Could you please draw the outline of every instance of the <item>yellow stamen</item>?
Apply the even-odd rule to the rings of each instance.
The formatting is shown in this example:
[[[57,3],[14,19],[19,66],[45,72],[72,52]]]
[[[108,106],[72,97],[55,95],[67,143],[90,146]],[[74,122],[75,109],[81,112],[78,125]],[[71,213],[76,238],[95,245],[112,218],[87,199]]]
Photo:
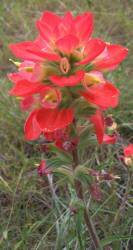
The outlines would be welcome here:
[[[49,99],[53,101],[54,102],[56,102],[56,98],[57,99],[55,94],[56,93],[52,92],[50,93],[45,96],[44,97],[42,100],[42,102],[44,102]]]
[[[24,69],[28,72],[32,72],[33,71],[33,67],[24,67]]]
[[[113,122],[112,126],[111,126],[107,129],[112,130],[116,130],[117,126],[117,123],[115,122]]]
[[[104,84],[105,82],[106,81],[101,81],[100,78],[96,77],[93,77],[94,84],[95,83],[100,83]]]
[[[10,61],[18,67],[19,67],[21,63],[19,62],[15,62],[14,60],[10,59],[8,60]]]
[[[24,68],[19,68],[19,71],[23,70],[23,69],[27,71],[28,72],[32,72],[33,71],[33,67],[22,67]]]
[[[47,94],[42,100],[42,102],[44,102],[52,97],[52,94]]]
[[[101,79],[100,78],[90,74],[86,74],[86,81],[87,85],[90,84],[95,84],[100,83],[104,84],[105,82],[106,81],[101,81]]]
[[[106,45],[110,45],[110,42],[106,42],[105,41]]]
[[[16,99],[20,101],[24,99],[24,97],[16,97]]]

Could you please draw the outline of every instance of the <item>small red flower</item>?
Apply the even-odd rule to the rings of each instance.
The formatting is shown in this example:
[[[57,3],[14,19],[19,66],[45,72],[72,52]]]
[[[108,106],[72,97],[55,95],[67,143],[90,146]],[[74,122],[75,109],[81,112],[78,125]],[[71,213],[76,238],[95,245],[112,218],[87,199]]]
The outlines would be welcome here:
[[[131,144],[127,147],[125,147],[123,148],[124,152],[124,155],[128,157],[132,156],[133,154],[133,144]]]
[[[123,147],[124,156],[122,155],[120,155],[120,158],[124,159],[124,161],[127,166],[131,166],[132,165],[133,155],[133,144],[131,144],[127,147]]]
[[[42,161],[38,167],[38,171],[37,169],[38,173],[38,175],[42,177],[43,176],[51,173],[52,171],[52,169],[46,169],[46,161]]]

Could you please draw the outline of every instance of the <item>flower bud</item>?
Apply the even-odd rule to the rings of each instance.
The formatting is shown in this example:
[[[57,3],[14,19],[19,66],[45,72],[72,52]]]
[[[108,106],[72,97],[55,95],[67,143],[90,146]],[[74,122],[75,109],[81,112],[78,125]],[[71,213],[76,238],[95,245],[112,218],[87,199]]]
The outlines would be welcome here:
[[[90,171],[88,172],[94,176],[99,176],[100,175],[100,171],[95,171],[91,169],[87,170]]]
[[[70,211],[70,216],[73,216],[79,212],[74,208],[71,208]]]
[[[65,57],[61,59],[60,62],[60,67],[61,71],[65,74],[67,74],[69,70],[69,62],[67,58]]]
[[[40,147],[40,152],[47,153],[48,152],[48,148],[47,145],[43,144],[38,146]]]
[[[106,173],[102,175],[104,180],[113,180],[114,178],[114,176],[113,175],[109,173]]]
[[[56,147],[60,148],[62,151],[67,152],[71,152],[73,149],[74,151],[74,149],[77,145],[79,141],[79,140],[78,136],[76,139],[70,141],[64,140],[57,140],[55,146],[56,144]]]
[[[105,127],[108,127],[112,126],[114,121],[113,122],[112,114],[107,115],[104,119],[104,123]]]
[[[130,167],[132,165],[132,161],[131,157],[124,157],[124,161],[126,165]]]

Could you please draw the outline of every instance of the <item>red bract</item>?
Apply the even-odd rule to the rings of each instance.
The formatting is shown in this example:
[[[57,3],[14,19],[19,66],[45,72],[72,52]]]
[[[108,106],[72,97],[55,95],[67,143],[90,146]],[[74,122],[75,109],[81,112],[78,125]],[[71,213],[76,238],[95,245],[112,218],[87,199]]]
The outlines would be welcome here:
[[[72,108],[59,110],[55,109],[49,109],[41,108],[37,113],[36,117],[38,124],[39,122],[40,127],[42,130],[47,129],[50,131],[54,131],[54,130],[63,128],[71,123],[73,119],[73,112]]]
[[[118,132],[114,132],[114,134],[112,135],[104,134],[103,141],[104,143],[108,144],[112,144],[117,142],[120,135]]]
[[[104,135],[104,122],[103,115],[101,110],[105,110],[109,107],[116,107],[118,103],[119,92],[113,84],[105,80],[103,75],[100,71],[106,71],[116,68],[120,62],[124,59],[127,54],[127,49],[119,45],[109,45],[101,39],[92,39],[91,36],[93,29],[93,14],[86,12],[73,18],[69,10],[62,18],[53,13],[46,11],[40,20],[37,20],[37,27],[40,35],[32,42],[27,41],[10,45],[10,48],[15,55],[25,61],[19,64],[14,62],[19,68],[18,72],[9,75],[9,79],[15,83],[14,87],[10,92],[11,95],[15,95],[23,98],[21,105],[21,110],[32,110],[25,124],[25,135],[27,140],[32,140],[38,138],[42,132],[48,138],[56,138],[56,132],[62,130],[75,120],[80,119],[80,114],[83,113],[83,116],[88,118],[94,125],[100,146],[103,141],[113,141],[117,139],[113,136],[110,138]],[[62,141],[57,143],[62,148]],[[80,105],[81,100],[83,105]],[[84,110],[81,110],[82,106]],[[76,136],[78,137],[78,131]],[[60,138],[61,140],[66,138]]]
[[[81,46],[86,44],[91,36],[91,35],[93,31],[93,15],[92,13],[88,13],[86,12],[81,15],[78,15],[74,20],[75,25],[76,29],[76,34],[78,38],[79,36],[80,44]]]
[[[112,144],[117,142],[120,135],[119,134],[116,129],[116,126],[113,125],[115,124],[112,119],[111,125],[109,120],[109,124],[107,127],[107,119],[110,117],[108,117],[104,119],[104,117],[101,109],[97,109],[97,110],[96,114],[90,117],[89,119],[94,125],[94,127],[99,144],[102,145],[102,143],[108,144]],[[106,128],[109,127],[109,132],[111,132],[111,134],[105,134],[104,132],[104,128]]]
[[[93,60],[95,58],[100,54],[102,53],[104,49],[106,44],[101,40],[99,39],[90,39],[87,44],[85,48],[84,47],[83,56],[86,59],[80,60],[82,61],[77,64],[80,65],[86,64]]]
[[[116,107],[118,104],[118,98],[120,93],[114,85],[106,81],[106,83],[104,84],[95,84],[93,87],[89,88],[91,89],[87,88],[87,91],[83,92],[80,91],[80,94],[90,102],[97,105],[102,107],[105,108],[112,107]]]
[[[51,82],[58,86],[62,87],[67,86],[71,86],[75,85],[81,81],[84,77],[84,71],[82,70],[80,70],[76,72],[75,75],[72,75],[68,77],[64,76],[56,75],[51,76],[50,78]]]
[[[26,140],[33,140],[37,139],[40,135],[41,133],[41,129],[36,119],[36,114],[37,116],[38,111],[36,108],[29,116],[25,124],[25,136]]]
[[[63,140],[61,139],[65,140],[69,140],[69,127],[67,126],[61,129],[58,129],[54,131],[50,131],[46,129],[44,131],[44,137],[45,139],[50,141],[52,142],[58,140]]]
[[[22,97],[36,94],[40,92],[45,86],[44,87],[43,83],[39,82],[33,83],[23,79],[23,80],[17,82],[15,85],[14,89],[10,91],[10,95],[22,96]]]
[[[96,133],[99,144],[101,145],[103,141],[104,131],[104,117],[102,111],[99,109],[98,109],[95,115],[94,115],[89,118],[92,123],[94,124],[94,128]]]
[[[37,139],[40,135],[42,131],[47,131],[52,132],[56,130],[61,129],[65,127],[71,123],[73,119],[73,112],[72,108],[67,109],[63,109],[60,111],[56,109],[50,109],[40,108],[42,109],[37,109],[33,111],[32,112],[29,116],[26,122],[25,127],[25,132],[26,140],[32,140]]]
[[[106,45],[106,47],[103,53],[97,58],[93,61],[94,67],[96,69],[102,69],[116,66],[118,64],[127,56],[128,50],[122,46],[113,44],[111,45]]]
[[[31,96],[27,96],[23,98],[20,104],[21,108],[21,110],[26,111],[27,110],[31,110],[35,108],[37,103],[37,99],[35,97]]]

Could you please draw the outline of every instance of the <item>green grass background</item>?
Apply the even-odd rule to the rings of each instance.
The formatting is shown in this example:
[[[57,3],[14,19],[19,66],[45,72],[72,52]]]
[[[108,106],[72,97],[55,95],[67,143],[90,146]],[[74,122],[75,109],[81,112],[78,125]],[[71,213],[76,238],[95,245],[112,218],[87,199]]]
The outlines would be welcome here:
[[[86,193],[86,198],[90,203],[90,207],[89,212],[97,229],[100,239],[106,238],[111,245],[111,249],[115,250],[124,249],[128,250],[133,249],[132,237],[133,233],[132,215],[133,209],[133,190],[131,190],[128,203],[125,211],[120,217],[118,225],[110,233],[109,226],[118,210],[122,198],[124,193],[127,180],[127,173],[126,168],[119,158],[123,146],[133,142],[133,45],[133,0],[63,0],[0,0],[0,216],[0,250],[44,250],[90,249],[94,250],[85,225],[80,226],[81,236],[81,244],[79,244],[78,230],[76,228],[74,219],[69,217],[67,208],[69,207],[69,198],[66,192],[66,186],[59,179],[49,180],[47,178],[41,179],[37,176],[36,166],[43,158],[40,153],[38,146],[25,141],[23,128],[27,114],[21,111],[18,102],[14,96],[9,96],[9,90],[14,86],[8,79],[7,74],[16,71],[15,66],[9,61],[9,57],[16,60],[9,49],[9,44],[28,40],[32,40],[37,36],[36,20],[40,18],[42,14],[45,10],[50,10],[61,16],[69,9],[74,16],[85,11],[93,11],[94,15],[94,30],[93,37],[100,38],[108,42],[122,45],[130,49],[128,56],[115,71],[107,74],[107,78],[119,88],[120,92],[120,99],[118,107],[114,109],[110,109],[107,113],[113,113],[115,119],[118,124],[118,130],[121,136],[118,142],[114,145],[108,146],[104,146],[102,150],[97,146],[90,160],[91,166],[97,165],[101,169],[105,168],[108,171],[120,176],[122,179],[107,184],[101,183],[102,201],[100,204],[92,199]],[[54,192],[56,189],[56,200]]]

